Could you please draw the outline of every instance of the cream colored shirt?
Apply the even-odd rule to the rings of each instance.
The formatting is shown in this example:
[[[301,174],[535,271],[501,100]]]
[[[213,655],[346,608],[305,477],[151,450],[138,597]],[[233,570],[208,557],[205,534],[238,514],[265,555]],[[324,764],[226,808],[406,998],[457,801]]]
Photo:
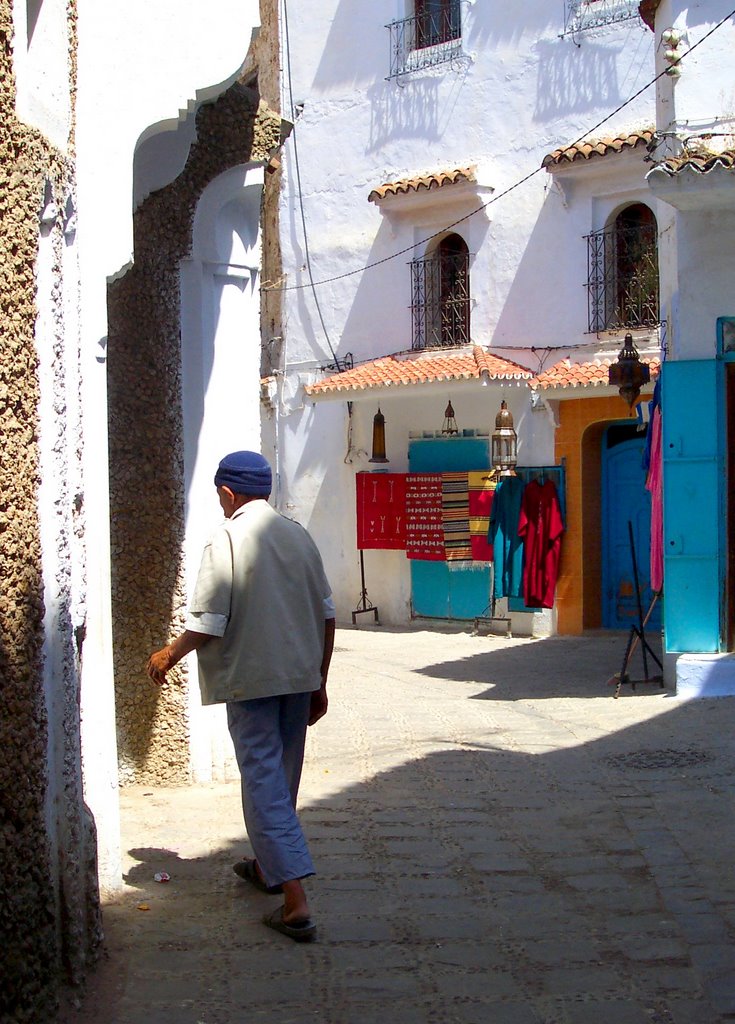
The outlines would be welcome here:
[[[264,499],[247,502],[213,532],[204,550],[186,625],[189,630],[211,634],[214,638],[197,651],[202,704],[209,704],[315,690],[320,687],[325,618],[334,616],[330,590],[316,545],[302,526],[280,515]]]

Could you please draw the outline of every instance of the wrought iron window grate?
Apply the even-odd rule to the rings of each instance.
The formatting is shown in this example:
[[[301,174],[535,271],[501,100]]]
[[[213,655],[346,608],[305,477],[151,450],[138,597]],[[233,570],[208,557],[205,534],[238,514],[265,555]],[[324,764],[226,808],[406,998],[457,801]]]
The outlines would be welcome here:
[[[392,22],[387,26],[390,34],[390,79],[453,61],[462,55],[461,36],[461,17],[459,0],[433,0],[424,5],[420,12],[410,17]]]
[[[656,224],[652,223],[630,228],[619,227],[595,232],[586,237],[588,248],[588,332],[595,333],[605,331],[654,327],[660,323],[658,261]]]
[[[435,347],[452,347],[470,344],[469,253],[439,253],[427,259],[411,262],[412,292],[412,348],[417,350]]]
[[[610,24],[639,18],[639,0],[567,0],[565,12],[565,21],[564,34],[576,34]]]

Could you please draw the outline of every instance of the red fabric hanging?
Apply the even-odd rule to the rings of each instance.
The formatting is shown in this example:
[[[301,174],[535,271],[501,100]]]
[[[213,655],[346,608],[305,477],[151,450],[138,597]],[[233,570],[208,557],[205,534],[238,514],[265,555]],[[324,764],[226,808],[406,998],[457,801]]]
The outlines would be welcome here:
[[[403,550],[406,545],[406,474],[397,474],[361,472],[356,474],[357,521],[357,549],[380,549]]]
[[[518,531],[524,542],[523,571],[523,595],[525,607],[548,608],[553,607],[558,572],[562,532],[564,528],[556,488],[551,479],[542,484],[533,479],[525,488],[522,500]]]
[[[417,473],[406,475],[406,553],[408,558],[426,560],[445,561],[444,535],[442,519],[442,474]]]

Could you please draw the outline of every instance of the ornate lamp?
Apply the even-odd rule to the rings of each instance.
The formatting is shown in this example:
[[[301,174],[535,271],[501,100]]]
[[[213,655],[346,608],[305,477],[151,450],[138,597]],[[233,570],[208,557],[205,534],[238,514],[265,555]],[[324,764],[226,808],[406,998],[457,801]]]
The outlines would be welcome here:
[[[491,441],[492,445],[492,463],[494,468],[500,471],[501,476],[510,476],[517,462],[517,437],[514,427],[512,415],[507,407],[507,403],[503,400],[495,421],[495,430],[492,435]]]
[[[450,400],[444,414],[444,419],[441,434],[449,436],[458,434],[458,428],[453,407]]]
[[[386,455],[385,428],[385,418],[379,408],[373,420],[372,451],[372,455],[369,461],[372,463],[388,463],[389,461]]]
[[[609,368],[609,383],[618,387],[619,393],[631,409],[639,395],[642,386],[650,381],[650,368],[648,364],[640,361],[639,354],[634,344],[631,333],[625,335],[624,344],[615,363],[611,364]]]

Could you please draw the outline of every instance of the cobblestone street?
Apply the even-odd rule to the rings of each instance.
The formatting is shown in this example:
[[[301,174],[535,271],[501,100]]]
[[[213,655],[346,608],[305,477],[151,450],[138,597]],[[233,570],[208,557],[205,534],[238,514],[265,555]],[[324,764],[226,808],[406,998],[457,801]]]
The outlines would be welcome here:
[[[619,669],[626,640],[622,634],[531,640],[366,627],[338,630],[327,718],[310,732],[300,807],[319,875],[307,884],[320,941],[300,946],[266,929],[259,920],[278,898],[261,895],[235,877],[230,865],[246,852],[237,782],[161,790],[138,787],[122,790],[125,891],[104,909],[106,949],[79,1008],[62,1015],[63,1024],[244,1024],[260,1021],[297,1024],[715,1024],[735,1020],[735,802],[733,798],[735,699],[683,702],[656,686],[625,687],[616,701],[607,680]],[[170,872],[168,885],[152,880],[157,871]]]

